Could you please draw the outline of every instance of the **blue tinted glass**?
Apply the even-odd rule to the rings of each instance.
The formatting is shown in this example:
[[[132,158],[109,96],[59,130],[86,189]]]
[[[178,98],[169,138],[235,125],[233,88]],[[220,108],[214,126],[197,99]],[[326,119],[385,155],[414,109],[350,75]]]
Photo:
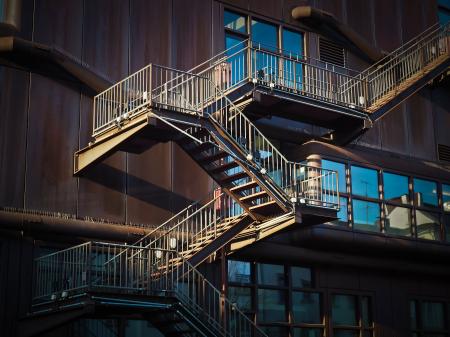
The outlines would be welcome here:
[[[239,261],[228,260],[228,281],[230,282],[245,283],[250,283],[251,281],[251,267],[249,262],[245,262]]]
[[[256,20],[252,20],[252,29],[251,33],[252,37],[252,41],[254,42],[255,48],[259,46],[262,48],[273,51],[277,51],[277,26]]]
[[[251,288],[237,287],[228,287],[228,298],[232,303],[236,303],[239,309],[244,311],[248,311],[252,309],[252,303]]]
[[[436,183],[431,181],[420,179],[414,178],[414,190],[415,204],[418,206],[438,206],[437,185]]]
[[[344,197],[339,197],[340,203],[340,208],[337,214],[338,219],[330,222],[328,223],[330,224],[342,226],[347,226],[348,224],[348,199]]]
[[[450,22],[450,11],[444,10],[442,9],[438,11],[439,24],[444,25]]]
[[[442,198],[444,211],[450,212],[450,185],[447,185],[443,184],[442,187]]]
[[[319,328],[297,328],[293,330],[293,337],[322,337],[323,335],[323,329]]]
[[[303,34],[284,29],[283,28],[282,37],[282,47],[284,55],[289,56],[299,56],[299,57],[303,55]]]
[[[376,170],[356,166],[352,166],[351,169],[352,190],[352,194],[366,197],[375,198],[379,198],[378,187],[378,174]]]
[[[322,168],[330,170],[337,171],[338,173],[339,191],[345,193],[346,191],[346,175],[345,164],[327,160],[322,160]]]
[[[332,320],[333,324],[338,325],[348,325],[352,326],[357,325],[356,310],[357,305],[356,296],[348,295],[333,295],[332,300]]]
[[[441,6],[448,7],[446,8],[450,9],[450,0],[438,0],[438,5]]]
[[[450,242],[450,214],[444,216],[445,233],[446,241],[449,242]]]
[[[246,23],[246,17],[242,15],[228,11],[224,11],[224,26],[227,28],[241,32],[245,33],[247,32]]]
[[[258,317],[259,321],[267,321],[265,322],[273,321],[286,321],[286,299],[285,292],[280,290],[258,289]]]
[[[363,230],[372,231],[379,231],[380,217],[380,207],[378,203],[368,202],[360,200],[353,200],[353,216],[354,228]]]
[[[318,323],[320,324],[322,320],[321,316],[320,293],[302,292],[292,292],[293,314],[294,321],[297,323]]]
[[[408,177],[400,175],[389,173],[384,172],[383,176],[384,196],[385,200],[389,200],[399,202],[406,204],[409,202],[409,194],[408,181]]]
[[[294,266],[291,268],[292,284],[293,287],[310,288],[312,287],[312,273],[311,268],[299,267]]]
[[[285,277],[284,266],[280,265],[268,264],[258,264],[258,283],[260,284],[278,286],[276,285],[283,286],[285,283]]]
[[[422,329],[428,330],[441,331],[445,329],[445,323],[446,319],[444,303],[436,302],[422,302],[421,308],[422,324]]]
[[[238,83],[245,78],[246,74],[246,51],[244,50],[245,46],[244,39],[231,34],[226,34],[225,39],[225,46],[227,51],[226,53],[229,57],[227,63],[222,64],[222,69],[217,69],[216,72],[221,72],[220,76],[215,75],[222,80],[216,80],[216,85],[220,86],[224,90],[229,88],[229,87]]]

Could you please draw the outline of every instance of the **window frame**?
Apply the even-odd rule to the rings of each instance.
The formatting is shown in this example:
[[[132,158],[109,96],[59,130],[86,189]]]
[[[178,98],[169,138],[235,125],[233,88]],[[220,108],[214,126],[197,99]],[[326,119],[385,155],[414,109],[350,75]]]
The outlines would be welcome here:
[[[434,297],[414,296],[409,298],[407,302],[409,317],[410,317],[409,326],[409,331],[413,334],[418,337],[425,337],[429,334],[438,334],[450,337],[450,298]],[[434,331],[428,330],[423,330],[422,325],[422,303],[425,302],[444,303],[444,322],[445,330]],[[416,328],[412,328],[411,315],[411,302],[415,302],[416,320]]]

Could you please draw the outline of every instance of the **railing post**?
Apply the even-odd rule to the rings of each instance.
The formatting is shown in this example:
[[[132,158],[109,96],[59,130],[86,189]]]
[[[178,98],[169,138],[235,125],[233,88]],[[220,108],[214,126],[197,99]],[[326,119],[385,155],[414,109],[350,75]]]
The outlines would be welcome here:
[[[91,264],[92,258],[91,253],[92,255],[92,242],[89,242],[87,246],[87,250],[86,259],[87,257],[85,269],[87,286],[88,290],[91,290],[92,288],[92,274],[91,272],[92,268]]]
[[[152,96],[153,92],[152,83],[152,78],[153,66],[151,63],[149,66],[149,73],[148,80],[149,82],[147,88],[148,86],[148,96],[149,106],[152,107],[153,105],[153,101]]]

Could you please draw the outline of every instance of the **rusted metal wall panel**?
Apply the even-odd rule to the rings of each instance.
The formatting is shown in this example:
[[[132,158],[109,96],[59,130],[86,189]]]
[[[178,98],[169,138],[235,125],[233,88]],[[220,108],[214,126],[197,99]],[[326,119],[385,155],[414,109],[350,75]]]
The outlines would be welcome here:
[[[433,105],[433,110],[435,118],[435,124],[434,128],[436,137],[436,143],[445,145],[450,146],[450,134],[449,130],[450,124],[450,96],[448,93],[448,88],[441,87],[436,89],[431,92],[431,100],[434,104]]]
[[[255,13],[263,15],[276,20],[281,20],[283,15],[283,1],[275,0],[267,0],[263,1],[257,0],[250,0],[249,3],[250,10]]]
[[[31,77],[28,137],[25,207],[33,209],[40,209],[76,213],[76,193],[77,185],[76,181],[72,176],[72,154],[77,148],[78,143],[79,99],[79,93],[66,85],[62,85],[54,80],[33,74]],[[34,41],[58,47],[77,57],[81,57],[83,5],[79,2],[62,2],[55,0],[48,1],[36,1],[35,16]]]
[[[107,1],[96,0],[85,2],[83,26],[83,61],[112,80],[117,81],[127,76],[129,64],[128,56],[129,40],[129,2],[120,0]],[[80,215],[85,216],[103,217],[112,220],[125,221],[126,167],[126,154],[119,152],[89,170],[85,177],[79,179],[79,200],[78,211]],[[80,140],[86,140],[92,131],[92,105],[83,95],[80,128]],[[80,147],[88,145],[84,143]]]
[[[171,197],[172,190],[171,143],[157,143],[141,154],[127,154],[127,221],[147,223],[159,223],[170,217],[172,209]],[[135,72],[151,62],[167,66],[171,66],[171,23],[172,5],[171,1],[158,0],[151,2],[144,0],[130,2],[130,72]]]
[[[181,0],[173,0],[173,41],[172,46],[173,66],[178,69],[189,69],[213,56],[212,51],[212,28],[213,22],[216,18],[210,17],[213,9],[212,1],[203,1],[199,0],[186,2]],[[210,189],[212,183],[210,179],[198,165],[178,146],[174,145],[172,148],[172,163],[173,195],[172,200],[174,209],[180,209],[186,201],[179,197],[183,196],[189,200],[195,200],[204,196]]]

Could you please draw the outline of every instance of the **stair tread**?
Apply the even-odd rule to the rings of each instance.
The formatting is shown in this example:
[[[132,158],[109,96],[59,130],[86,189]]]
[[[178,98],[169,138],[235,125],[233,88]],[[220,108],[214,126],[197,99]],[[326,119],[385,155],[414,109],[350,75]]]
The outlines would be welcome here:
[[[223,164],[210,170],[211,173],[214,174],[222,172],[239,166],[239,164],[235,161],[233,159],[233,161]]]
[[[261,192],[257,192],[250,195],[244,196],[240,198],[240,201],[245,202],[252,201],[256,199],[258,199],[264,196],[268,196],[267,192],[265,191],[259,191]]]
[[[234,181],[248,177],[248,174],[244,171],[242,171],[228,176],[221,179],[220,178],[221,183],[225,184],[230,183]]]
[[[254,210],[258,210],[266,207],[271,206],[277,203],[275,202],[277,201],[272,200],[262,204],[256,205],[249,207],[249,210],[254,211]]]
[[[258,183],[255,181],[250,181],[250,182],[239,185],[230,189],[231,192],[236,193],[253,188],[258,186]]]
[[[228,153],[224,151],[220,151],[210,156],[204,156],[203,158],[199,158],[198,160],[199,162],[204,164],[211,163],[220,159],[224,158],[228,156]]]
[[[194,148],[186,150],[188,151],[192,154],[197,154],[207,150],[215,147],[215,144],[214,144],[210,142],[205,142],[201,144],[194,147]]]

